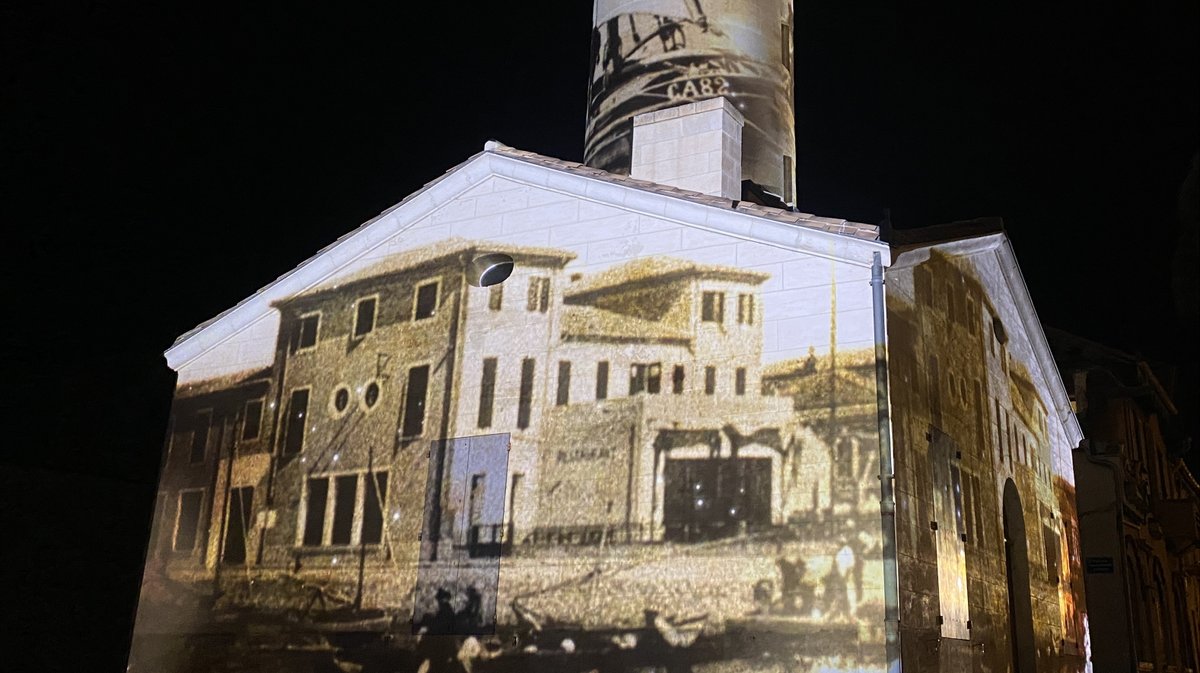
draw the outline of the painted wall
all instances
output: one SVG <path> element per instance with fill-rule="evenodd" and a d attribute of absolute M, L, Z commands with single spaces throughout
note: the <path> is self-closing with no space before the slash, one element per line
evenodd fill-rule
<path fill-rule="evenodd" d="M 1040 330 L 1030 309 L 1023 309 L 1004 269 L 997 234 L 990 244 L 949 244 L 901 253 L 888 274 L 889 361 L 894 424 L 902 641 L 906 671 L 1083 671 L 1086 636 L 1070 441 L 1056 411 L 1062 393 L 1056 370 L 1044 371 L 1026 321 Z"/>
<path fill-rule="evenodd" d="M 598 661 L 622 671 L 653 664 L 714 671 L 882 671 L 883 609 L 871 300 L 868 267 L 774 247 L 495 176 L 486 178 L 306 288 L 273 301 L 271 314 L 191 360 L 180 372 L 172 443 L 194 431 L 196 410 L 234 396 L 201 464 L 165 462 L 155 534 L 175 535 L 180 490 L 200 487 L 211 506 L 201 525 L 208 538 L 204 553 L 157 544 L 151 551 L 130 670 L 267 670 L 285 660 L 417 671 L 421 661 L 461 655 L 490 670 L 564 670 Z M 498 290 L 468 286 L 462 271 L 473 255 L 495 249 L 513 255 L 517 270 Z M 243 440 L 237 429 L 251 396 L 265 399 L 263 439 Z M 244 539 L 229 545 L 230 520 Z M 252 373 L 262 388 L 243 392 Z M 244 558 L 225 555 L 244 546 Z"/>

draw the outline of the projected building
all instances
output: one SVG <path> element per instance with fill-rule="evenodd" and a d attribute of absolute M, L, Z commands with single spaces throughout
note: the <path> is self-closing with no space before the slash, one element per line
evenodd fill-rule
<path fill-rule="evenodd" d="M 1080 432 L 1003 230 L 986 222 L 908 232 L 885 243 L 875 226 L 800 213 L 772 196 L 784 155 L 761 143 L 763 110 L 724 90 L 658 109 L 610 108 L 633 74 L 688 61 L 662 55 L 686 48 L 716 52 L 776 25 L 790 48 L 790 16 L 775 5 L 691 0 L 668 12 L 662 2 L 597 3 L 605 86 L 589 135 L 589 160 L 628 142 L 629 175 L 510 148 L 495 142 L 234 307 L 179 338 L 166 357 L 179 376 L 129 670 L 493 670 L 885 671 L 1084 671 L 1088 648 L 1070 458 Z M 512 260 L 511 276 L 480 288 L 474 263 L 495 254 Z M 625 135 L 596 131 L 602 115 L 629 121 Z"/>

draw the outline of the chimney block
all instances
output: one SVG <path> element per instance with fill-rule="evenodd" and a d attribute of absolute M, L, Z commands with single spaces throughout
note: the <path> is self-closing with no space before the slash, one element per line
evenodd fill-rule
<path fill-rule="evenodd" d="M 741 167 L 743 116 L 727 99 L 719 97 L 636 115 L 633 122 L 631 177 L 733 200 L 741 199 Z"/>

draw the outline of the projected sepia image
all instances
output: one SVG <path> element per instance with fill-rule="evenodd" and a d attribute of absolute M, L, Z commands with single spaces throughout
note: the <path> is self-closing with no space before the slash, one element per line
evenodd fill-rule
<path fill-rule="evenodd" d="M 792 83 L 792 4 L 790 0 L 597 0 L 594 13 L 588 117 L 585 144 L 586 164 L 611 172 L 627 174 L 631 166 L 632 120 L 635 115 L 705 99 L 725 96 L 747 120 L 743 130 L 742 175 L 790 202 L 795 198 L 795 146 Z"/>
<path fill-rule="evenodd" d="M 599 260 L 585 246 L 535 247 L 448 237 L 378 257 L 273 305 L 280 318 L 270 367 L 179 385 L 131 662 L 131 671 L 243 670 L 518 671 L 754 671 L 883 670 L 883 614 L 874 354 L 860 339 L 870 318 L 868 286 L 834 280 L 863 270 L 793 253 L 773 264 L 743 267 L 710 259 L 731 246 L 650 258 Z M 486 251 L 513 256 L 515 273 L 501 285 L 475 289 L 463 279 L 467 261 Z M 678 228 L 653 235 L 677 241 Z M 857 338 L 839 347 L 839 333 Z"/>

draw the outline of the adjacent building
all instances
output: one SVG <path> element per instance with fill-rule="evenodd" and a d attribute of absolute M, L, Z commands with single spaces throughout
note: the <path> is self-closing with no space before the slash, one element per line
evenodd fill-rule
<path fill-rule="evenodd" d="M 1059 330 L 1047 329 L 1088 441 L 1075 452 L 1081 544 L 1094 640 L 1094 660 L 1097 671 L 1198 671 L 1200 632 L 1200 582 L 1196 581 L 1200 565 L 1200 509 L 1200 488 L 1181 457 L 1188 447 L 1171 396 L 1147 361 Z"/>

